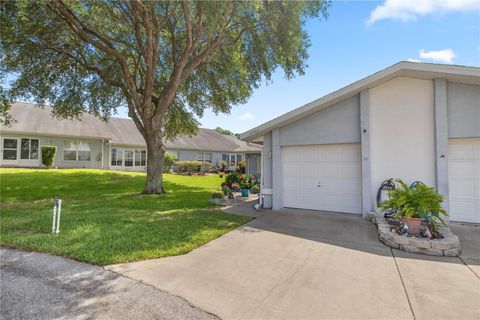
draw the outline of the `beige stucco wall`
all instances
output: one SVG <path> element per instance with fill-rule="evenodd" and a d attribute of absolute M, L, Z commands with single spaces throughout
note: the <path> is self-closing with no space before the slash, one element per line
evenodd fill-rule
<path fill-rule="evenodd" d="M 370 126 L 371 191 L 373 200 L 382 181 L 389 178 L 402 178 L 407 184 L 419 180 L 430 186 L 435 186 L 434 129 L 434 115 L 433 82 L 429 80 L 423 80 L 399 77 L 371 89 L 369 96 Z"/>

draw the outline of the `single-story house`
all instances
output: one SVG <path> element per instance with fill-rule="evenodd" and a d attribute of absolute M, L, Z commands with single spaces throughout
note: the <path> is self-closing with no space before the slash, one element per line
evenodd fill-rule
<path fill-rule="evenodd" d="M 400 62 L 241 134 L 240 138 L 250 142 L 263 143 L 262 193 L 265 207 L 277 209 L 285 207 L 363 214 L 377 210 L 376 196 L 382 181 L 391 178 L 400 178 L 409 183 L 419 180 L 430 186 L 434 186 L 445 199 L 444 205 L 453 221 L 480 223 L 480 68 L 474 67 L 407 62 Z"/>
<path fill-rule="evenodd" d="M 93 168 L 119 170 L 141 171 L 146 170 L 147 153 L 145 142 L 132 120 L 112 117 L 107 122 L 88 114 L 83 115 L 80 120 L 61 120 L 52 116 L 51 107 L 47 106 L 39 107 L 29 103 L 14 103 L 10 112 L 15 122 L 10 126 L 2 126 L 0 133 L 1 146 L 0 166 L 29 167 L 41 167 L 40 145 L 57 145 L 57 153 L 54 165 L 60 168 Z M 175 155 L 178 160 L 197 160 L 206 161 L 218 166 L 222 160 L 226 161 L 230 170 L 234 171 L 239 161 L 246 161 L 247 173 L 259 176 L 260 172 L 260 164 L 261 146 L 243 141 L 234 136 L 223 135 L 214 130 L 201 128 L 195 136 L 180 136 L 172 141 L 166 141 L 166 152 Z"/>

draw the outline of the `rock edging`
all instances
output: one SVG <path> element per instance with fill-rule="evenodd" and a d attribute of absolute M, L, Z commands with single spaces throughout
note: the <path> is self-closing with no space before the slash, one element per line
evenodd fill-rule
<path fill-rule="evenodd" d="M 377 227 L 378 237 L 381 242 L 390 247 L 412 253 L 417 253 L 434 256 L 441 256 L 456 257 L 460 255 L 461 249 L 459 238 L 447 227 L 440 225 L 440 233 L 445 237 L 442 239 L 436 239 L 432 240 L 428 239 L 421 239 L 414 237 L 409 237 L 406 235 L 400 235 L 393 231 L 381 212 L 380 213 L 373 212 L 368 214 L 368 218 L 371 222 L 375 223 Z"/>

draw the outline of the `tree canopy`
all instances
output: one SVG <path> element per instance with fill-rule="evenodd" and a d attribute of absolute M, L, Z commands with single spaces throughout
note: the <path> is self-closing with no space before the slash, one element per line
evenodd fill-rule
<path fill-rule="evenodd" d="M 171 139 L 180 134 L 194 134 L 205 109 L 210 108 L 216 113 L 228 113 L 233 105 L 244 103 L 263 80 L 270 81 L 274 70 L 281 67 L 288 79 L 305 72 L 309 38 L 304 26 L 308 18 L 326 17 L 330 1 L 139 1 L 106 0 L 90 1 L 63 0 L 1 1 L 0 51 L 1 55 L 0 80 L 13 73 L 14 79 L 5 93 L 10 102 L 20 98 L 32 100 L 39 104 L 51 104 L 56 117 L 72 118 L 87 112 L 106 119 L 123 106 L 128 108 L 128 113 L 147 142 L 149 169 L 156 158 L 163 159 L 164 139 Z M 157 169 L 162 167 L 156 162 Z M 162 173 L 151 173 L 158 176 Z"/>
<path fill-rule="evenodd" d="M 221 134 L 226 135 L 232 135 L 230 136 L 236 135 L 233 132 L 227 129 L 222 128 L 220 127 L 216 127 L 215 131 L 216 131 Z"/>

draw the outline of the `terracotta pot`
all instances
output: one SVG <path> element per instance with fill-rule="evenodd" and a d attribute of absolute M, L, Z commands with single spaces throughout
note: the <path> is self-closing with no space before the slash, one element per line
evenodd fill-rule
<path fill-rule="evenodd" d="M 421 224 L 423 220 L 423 218 L 407 218 L 403 217 L 402 216 L 401 221 L 407 225 L 409 234 L 414 235 L 418 234 L 420 227 Z"/>

